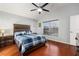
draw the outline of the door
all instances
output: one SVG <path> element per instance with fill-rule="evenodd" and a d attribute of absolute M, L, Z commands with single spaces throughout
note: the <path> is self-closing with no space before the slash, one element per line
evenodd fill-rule
<path fill-rule="evenodd" d="M 75 38 L 77 33 L 79 33 L 79 15 L 74 15 L 76 16 L 71 16 L 70 19 L 70 44 L 73 45 L 78 45 L 78 44 Z"/>

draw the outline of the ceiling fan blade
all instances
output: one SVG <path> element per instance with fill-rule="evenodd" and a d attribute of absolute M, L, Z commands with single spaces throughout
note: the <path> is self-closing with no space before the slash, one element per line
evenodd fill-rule
<path fill-rule="evenodd" d="M 41 12 L 38 13 L 41 14 Z"/>
<path fill-rule="evenodd" d="M 34 11 L 38 9 L 33 9 L 29 11 Z"/>
<path fill-rule="evenodd" d="M 48 11 L 50 10 L 45 9 L 41 9 L 44 11 L 50 12 Z"/>
<path fill-rule="evenodd" d="M 42 8 L 44 7 L 49 4 L 47 3 L 45 3 L 45 4 L 40 7 Z"/>
<path fill-rule="evenodd" d="M 35 3 L 31 3 L 35 6 L 38 7 Z"/>

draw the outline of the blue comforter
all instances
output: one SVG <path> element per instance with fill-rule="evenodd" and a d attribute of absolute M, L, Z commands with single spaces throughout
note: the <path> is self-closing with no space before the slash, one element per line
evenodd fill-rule
<path fill-rule="evenodd" d="M 16 41 L 18 47 L 21 48 L 20 50 L 22 54 L 23 53 L 28 49 L 31 47 L 36 45 L 40 43 L 45 43 L 46 42 L 46 38 L 42 35 L 32 34 L 28 35 L 19 35 L 15 37 L 15 41 Z"/>

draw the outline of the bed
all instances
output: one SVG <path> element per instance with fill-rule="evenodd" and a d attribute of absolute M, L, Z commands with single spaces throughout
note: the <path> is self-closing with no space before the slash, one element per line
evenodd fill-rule
<path fill-rule="evenodd" d="M 27 55 L 38 48 L 44 46 L 47 40 L 46 40 L 45 36 L 36 34 L 33 34 L 30 30 L 30 26 L 29 25 L 15 24 L 14 25 L 14 40 L 17 46 L 18 47 L 21 54 L 22 55 Z"/>

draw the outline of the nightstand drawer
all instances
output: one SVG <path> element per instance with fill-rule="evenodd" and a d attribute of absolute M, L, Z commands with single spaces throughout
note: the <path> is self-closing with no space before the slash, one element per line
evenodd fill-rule
<path fill-rule="evenodd" d="M 5 47 L 5 46 L 13 44 L 13 36 L 3 36 L 5 37 L 0 37 L 0 47 Z"/>
<path fill-rule="evenodd" d="M 6 41 L 3 39 L 1 39 L 0 42 L 0 47 L 6 46 Z"/>

